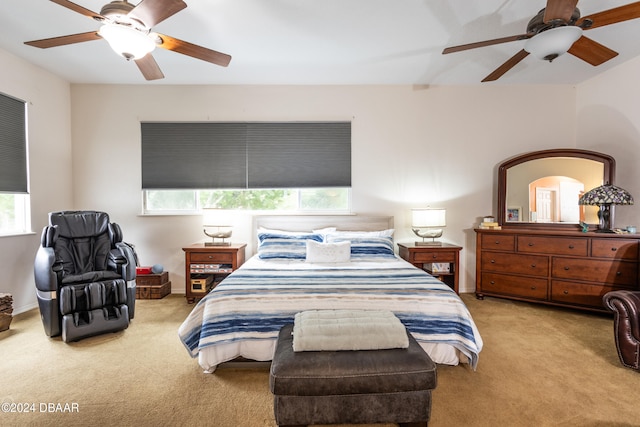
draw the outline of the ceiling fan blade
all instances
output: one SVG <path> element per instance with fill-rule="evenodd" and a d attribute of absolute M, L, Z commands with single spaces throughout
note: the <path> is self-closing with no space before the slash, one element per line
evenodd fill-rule
<path fill-rule="evenodd" d="M 515 41 L 528 39 L 534 36 L 534 33 L 523 34 L 488 40 L 461 45 L 456 46 L 448 47 L 443 50 L 442 54 L 447 54 L 471 49 L 493 45 L 498 44 Z"/>
<path fill-rule="evenodd" d="M 134 9 L 129 12 L 128 16 L 142 22 L 147 28 L 151 28 L 188 6 L 183 0 L 142 0 Z"/>
<path fill-rule="evenodd" d="M 500 66 L 494 71 L 482 80 L 482 82 L 495 81 L 529 55 L 529 53 L 523 49 L 517 53 L 512 57 Z"/>
<path fill-rule="evenodd" d="M 578 2 L 578 0 L 547 0 L 543 21 L 546 23 L 550 21 L 560 19 L 566 22 L 570 20 Z"/>
<path fill-rule="evenodd" d="M 74 3 L 67 0 L 50 0 L 57 4 L 67 8 L 73 11 L 93 19 L 101 21 L 107 19 L 98 13 L 92 11 Z"/>
<path fill-rule="evenodd" d="M 595 41 L 582 35 L 571 47 L 567 52 L 594 66 L 599 65 L 613 58 L 618 55 L 618 53 Z"/>
<path fill-rule="evenodd" d="M 155 80 L 164 78 L 164 74 L 163 74 L 154 58 L 150 52 L 142 58 L 134 61 L 145 78 L 147 80 Z"/>
<path fill-rule="evenodd" d="M 50 38 L 24 42 L 24 44 L 40 48 L 48 48 L 71 44 L 101 39 L 96 30 L 89 32 Z"/>
<path fill-rule="evenodd" d="M 168 36 L 161 34 L 157 34 L 161 41 L 157 44 L 162 48 L 186 55 L 218 65 L 226 67 L 229 63 L 232 56 L 184 41 Z"/>
<path fill-rule="evenodd" d="M 607 10 L 583 17 L 575 25 L 580 25 L 587 20 L 593 21 L 590 27 L 585 28 L 584 30 L 596 28 L 621 22 L 633 19 L 640 18 L 640 2 L 637 2 Z"/>

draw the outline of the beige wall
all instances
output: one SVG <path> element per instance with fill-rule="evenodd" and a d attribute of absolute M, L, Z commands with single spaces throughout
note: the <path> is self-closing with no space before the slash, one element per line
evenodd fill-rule
<path fill-rule="evenodd" d="M 28 102 L 28 132 L 32 228 L 36 232 L 25 236 L 0 237 L 0 292 L 7 292 L 13 295 L 15 312 L 21 312 L 36 305 L 35 288 L 33 280 L 33 262 L 40 238 L 40 231 L 47 222 L 47 212 L 73 206 L 72 191 L 73 182 L 71 173 L 70 88 L 69 83 L 0 49 L 0 92 Z"/>
<path fill-rule="evenodd" d="M 580 85 L 577 98 L 576 111 L 576 138 L 580 148 L 590 149 L 604 152 L 613 156 L 616 160 L 616 184 L 627 190 L 635 197 L 636 205 L 630 206 L 619 206 L 615 208 L 614 226 L 623 227 L 630 225 L 640 226 L 640 83 L 638 77 L 640 73 L 640 57 L 609 71 L 602 75 Z"/>

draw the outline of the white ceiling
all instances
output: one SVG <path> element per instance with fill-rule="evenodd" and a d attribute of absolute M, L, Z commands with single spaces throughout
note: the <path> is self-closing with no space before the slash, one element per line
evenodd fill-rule
<path fill-rule="evenodd" d="M 25 41 L 84 32 L 99 29 L 97 22 L 49 1 L 41 0 L 0 0 L 0 47 L 74 83 L 133 84 L 361 84 L 458 85 L 476 84 L 522 48 L 524 40 L 445 55 L 440 54 L 444 47 L 525 33 L 528 21 L 546 4 L 544 0 L 187 0 L 188 7 L 154 27 L 158 32 L 232 55 L 231 64 L 225 68 L 162 49 L 155 49 L 154 56 L 165 75 L 163 80 L 146 82 L 135 65 L 116 55 L 104 40 L 45 49 L 23 45 Z M 640 55 L 640 18 L 588 31 L 585 35 L 618 52 L 619 56 L 595 68 L 567 53 L 550 63 L 529 56 L 496 82 L 483 84 L 576 84 Z M 578 3 L 582 16 L 630 3 L 624 0 L 583 0 Z M 77 4 L 98 13 L 107 0 L 76 0 Z"/>

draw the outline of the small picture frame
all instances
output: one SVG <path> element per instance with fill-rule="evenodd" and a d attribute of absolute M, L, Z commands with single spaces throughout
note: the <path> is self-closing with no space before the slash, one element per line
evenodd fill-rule
<path fill-rule="evenodd" d="M 517 222 L 521 221 L 522 216 L 521 213 L 521 207 L 517 207 L 513 206 L 515 207 L 509 207 L 507 208 L 506 217 L 506 221 L 509 222 Z"/>

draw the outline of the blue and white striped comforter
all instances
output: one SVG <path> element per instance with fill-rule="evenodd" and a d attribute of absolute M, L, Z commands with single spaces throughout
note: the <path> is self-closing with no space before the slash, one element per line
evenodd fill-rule
<path fill-rule="evenodd" d="M 398 258 L 363 260 L 341 264 L 310 264 L 303 261 L 264 261 L 254 257 L 225 279 L 196 305 L 179 329 L 179 337 L 193 358 L 198 356 L 200 365 L 206 370 L 215 369 L 216 365 L 239 356 L 260 360 L 271 360 L 280 328 L 293 320 L 297 312 L 315 309 L 347 309 L 392 310 L 427 352 L 435 345 L 450 346 L 466 356 L 471 367 L 475 369 L 482 346 L 482 340 L 467 308 L 459 297 L 449 287 L 423 271 Z M 253 344 L 258 350 L 249 350 Z M 438 357 L 431 357 L 439 364 Z"/>

